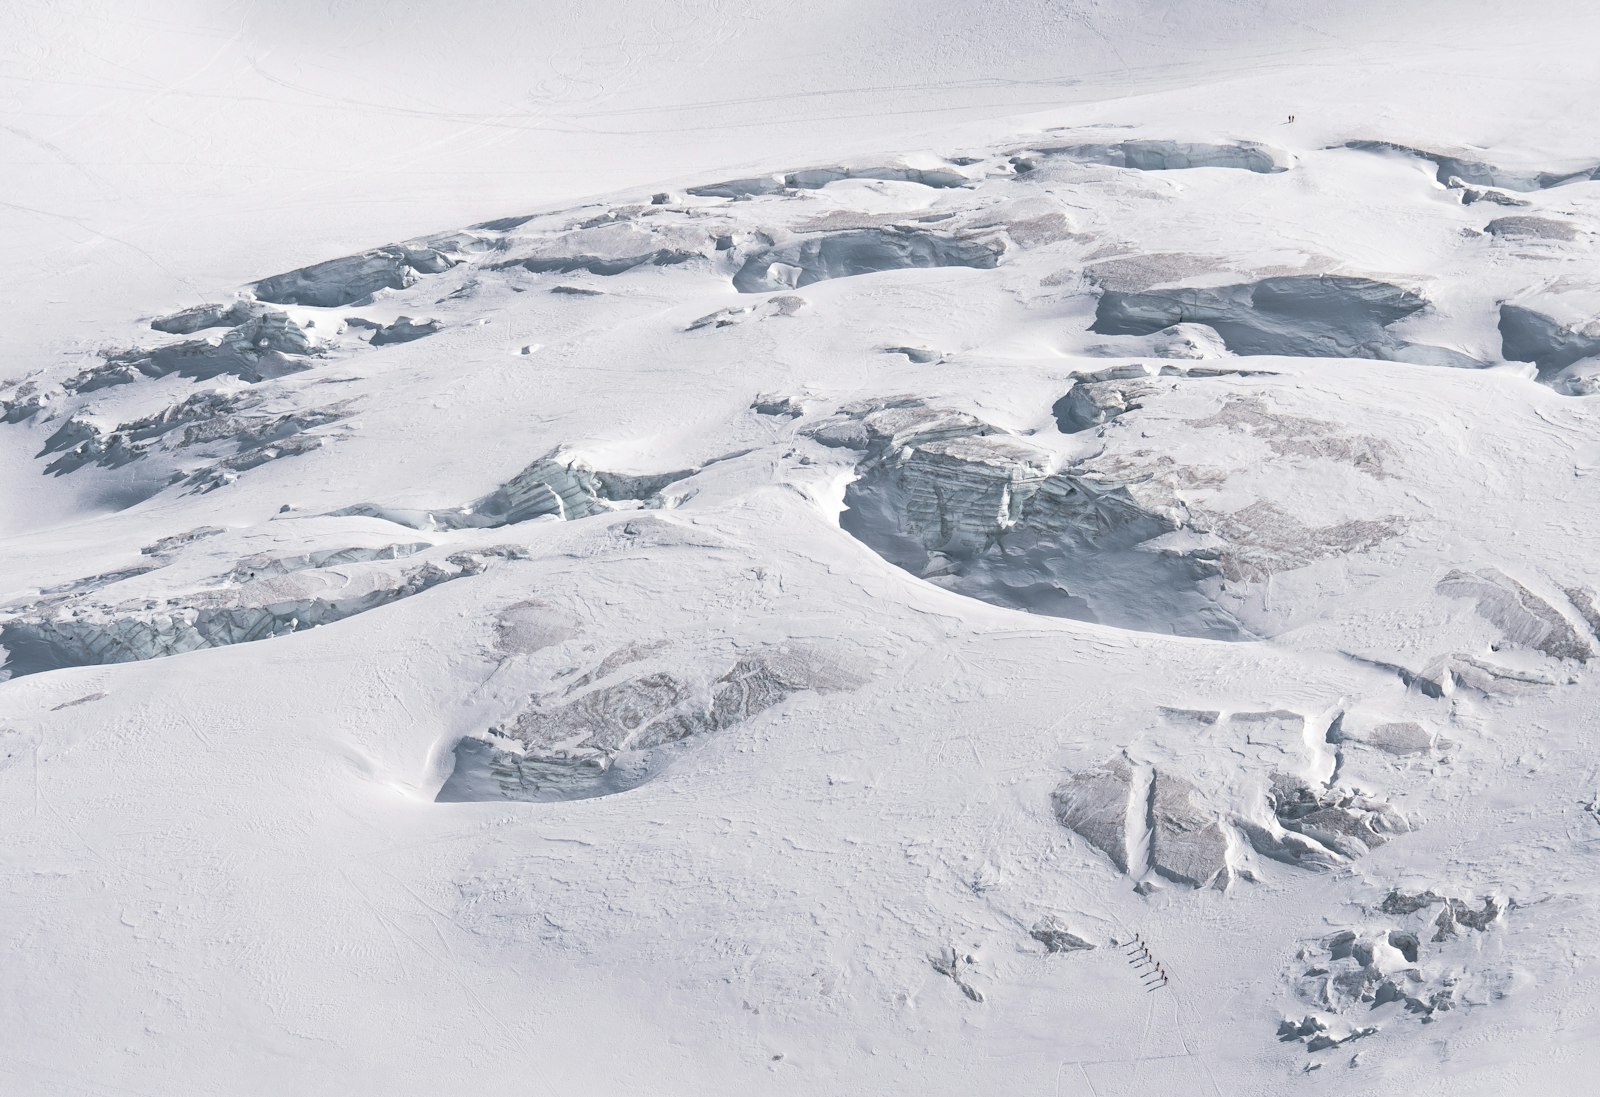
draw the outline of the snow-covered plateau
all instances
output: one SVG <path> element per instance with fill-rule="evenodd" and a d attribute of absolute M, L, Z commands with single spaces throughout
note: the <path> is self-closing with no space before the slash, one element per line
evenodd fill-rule
<path fill-rule="evenodd" d="M 0 1093 L 21 1095 L 776 1094 L 1301 1095 L 1591 1093 L 1600 1050 L 1600 10 L 1587 5 L 1184 0 L 610 4 L 109 4 L 88 1 L 0 14 L 0 293 Z"/>

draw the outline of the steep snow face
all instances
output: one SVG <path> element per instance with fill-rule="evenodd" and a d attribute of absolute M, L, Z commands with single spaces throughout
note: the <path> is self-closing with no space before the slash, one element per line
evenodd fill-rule
<path fill-rule="evenodd" d="M 125 158 L 82 155 L 76 128 L 50 121 L 92 93 L 41 44 L 6 141 L 52 160 L 9 193 L 6 280 L 27 350 L 0 369 L 0 800 L 8 976 L 0 995 L 1 1075 L 25 1092 L 770 1093 L 1229 1093 L 1574 1090 L 1600 1045 L 1588 1006 L 1600 960 L 1594 853 L 1600 531 L 1587 500 L 1595 474 L 1600 139 L 1556 100 L 1589 101 L 1594 14 L 1422 3 L 1394 11 L 1295 3 L 950 6 L 825 1 L 808 7 L 387 8 L 355 32 L 327 7 L 279 6 L 160 95 L 129 90 L 151 58 L 119 39 L 91 75 L 123 85 L 111 120 L 193 118 Z M 222 173 L 249 179 L 251 208 L 193 200 Z M 149 170 L 184 163 L 180 208 L 150 204 Z M 47 6 L 4 49 L 35 48 L 70 11 Z M 950 125 L 1024 103 L 1054 108 L 1035 119 Z M 66 175 L 106 194 L 74 213 Z M 215 14 L 185 13 L 202 40 Z"/>

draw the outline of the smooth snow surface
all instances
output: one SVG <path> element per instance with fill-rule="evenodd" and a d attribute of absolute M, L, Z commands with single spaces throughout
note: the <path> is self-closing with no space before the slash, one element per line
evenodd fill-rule
<path fill-rule="evenodd" d="M 1 1094 L 1382 1094 L 1589 1093 L 1600 1058 L 1600 763 L 1593 724 L 1600 709 L 1600 261 L 1600 13 L 1579 3 L 937 3 L 283 3 L 17 6 L 2 13 L 0 439 Z"/>

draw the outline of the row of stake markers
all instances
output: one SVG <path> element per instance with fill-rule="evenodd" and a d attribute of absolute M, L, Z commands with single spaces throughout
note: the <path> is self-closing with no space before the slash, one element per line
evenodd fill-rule
<path fill-rule="evenodd" d="M 1167 975 L 1162 965 L 1154 959 L 1140 936 L 1135 932 L 1135 941 L 1128 949 L 1129 963 L 1134 966 L 1148 992 L 1165 987 L 1168 981 Z"/>

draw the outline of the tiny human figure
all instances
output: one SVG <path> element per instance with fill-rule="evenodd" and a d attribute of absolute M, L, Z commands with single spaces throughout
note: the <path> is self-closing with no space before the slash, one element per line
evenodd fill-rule
<path fill-rule="evenodd" d="M 1295 123 L 1295 114 L 1289 114 L 1287 119 L 1289 124 Z"/>

